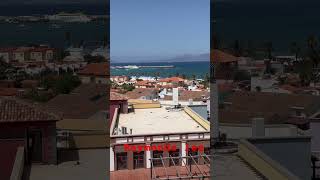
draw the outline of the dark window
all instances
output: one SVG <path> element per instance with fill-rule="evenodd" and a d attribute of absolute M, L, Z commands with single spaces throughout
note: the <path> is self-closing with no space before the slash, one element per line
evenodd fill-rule
<path fill-rule="evenodd" d="M 171 159 L 170 160 L 170 164 L 168 165 L 173 166 L 175 163 L 175 165 L 179 165 L 180 163 L 179 164 L 180 160 L 179 158 L 180 156 L 180 152 L 178 148 L 176 151 L 171 151 L 169 152 L 169 156 L 173 157 L 177 157 L 175 158 L 173 158 L 174 164 L 173 163 Z"/>
<path fill-rule="evenodd" d="M 204 148 L 204 152 L 203 157 L 205 160 L 206 161 L 203 163 L 208 164 L 210 163 L 210 156 L 209 158 L 210 152 L 210 148 L 208 147 L 206 148 Z"/>
<path fill-rule="evenodd" d="M 133 157 L 134 155 L 134 169 L 140 168 L 144 168 L 144 158 L 145 160 L 144 156 L 144 152 L 134 152 Z"/>
<path fill-rule="evenodd" d="M 195 161 L 195 163 L 190 156 L 197 156 L 198 155 L 198 151 L 192 151 L 192 150 L 190 147 L 188 151 L 188 157 L 189 155 L 188 160 L 188 164 L 195 164 L 196 161 L 198 163 L 198 157 L 193 157 L 193 158 Z"/>
<path fill-rule="evenodd" d="M 118 170 L 127 169 L 127 154 L 126 152 L 122 152 L 120 153 L 116 153 L 117 171 Z"/>
<path fill-rule="evenodd" d="M 95 77 L 91 76 L 93 77 L 90 77 L 90 82 L 95 82 Z"/>
<path fill-rule="evenodd" d="M 153 151 L 152 154 L 153 158 L 160 158 L 162 156 L 163 158 L 163 151 Z M 153 166 L 156 167 L 162 166 L 162 163 L 160 159 L 154 159 L 153 162 Z"/>

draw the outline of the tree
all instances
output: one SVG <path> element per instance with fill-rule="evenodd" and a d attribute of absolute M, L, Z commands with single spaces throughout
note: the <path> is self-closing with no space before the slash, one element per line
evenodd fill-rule
<path fill-rule="evenodd" d="M 239 40 L 235 40 L 233 50 L 235 55 L 239 57 L 240 56 L 242 55 L 242 49 L 240 43 L 240 41 Z"/>
<path fill-rule="evenodd" d="M 135 87 L 135 86 L 131 84 L 124 84 L 120 87 L 124 90 L 127 91 L 131 91 L 136 88 Z"/>
<path fill-rule="evenodd" d="M 251 78 L 249 73 L 247 71 L 241 70 L 240 70 L 236 71 L 236 72 L 233 79 L 235 80 L 233 81 L 239 81 L 250 80 L 250 78 Z"/>
<path fill-rule="evenodd" d="M 299 67 L 299 76 L 301 81 L 301 85 L 304 86 L 308 86 L 313 78 L 313 62 L 310 60 L 302 60 L 304 61 L 300 62 Z"/>
<path fill-rule="evenodd" d="M 271 61 L 273 58 L 272 54 L 273 50 L 273 45 L 271 41 L 269 41 L 265 43 L 265 48 L 266 54 L 268 59 L 265 61 L 266 65 L 266 69 L 265 73 L 270 74 L 271 72 Z"/>
<path fill-rule="evenodd" d="M 97 63 L 106 62 L 106 59 L 102 56 L 93 56 L 89 54 L 84 56 L 85 62 L 86 60 L 89 64 L 92 63 Z"/>
<path fill-rule="evenodd" d="M 314 66 L 318 66 L 318 65 L 320 61 L 320 57 L 318 47 L 319 42 L 318 41 L 316 37 L 316 36 L 311 35 L 313 36 L 310 36 L 307 41 L 308 45 L 308 56 L 312 61 L 314 65 Z"/>
<path fill-rule="evenodd" d="M 300 51 L 301 51 L 301 48 L 299 46 L 297 42 L 292 42 L 290 46 L 290 49 L 291 53 L 294 53 L 296 61 L 298 59 Z"/>
<path fill-rule="evenodd" d="M 255 88 L 257 92 L 261 92 L 261 87 L 260 86 L 256 86 Z"/>
<path fill-rule="evenodd" d="M 192 80 L 195 80 L 196 79 L 196 75 L 194 74 L 192 74 Z"/>
<path fill-rule="evenodd" d="M 71 32 L 67 31 L 65 33 L 65 41 L 67 46 L 70 46 L 71 44 Z"/>
<path fill-rule="evenodd" d="M 267 58 L 270 60 L 274 59 L 273 58 L 272 54 L 274 49 L 273 47 L 273 43 L 270 41 L 269 41 L 265 43 L 265 50 L 267 54 Z"/>
<path fill-rule="evenodd" d="M 12 72 L 13 73 L 17 72 L 16 71 L 14 67 L 10 64 L 6 62 L 5 61 L 3 57 L 1 55 L 0 57 L 0 79 L 10 79 L 9 75 L 10 76 L 13 76 Z"/>

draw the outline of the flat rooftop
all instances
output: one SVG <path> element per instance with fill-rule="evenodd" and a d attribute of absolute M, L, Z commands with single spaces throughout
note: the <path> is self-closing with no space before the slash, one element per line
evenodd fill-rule
<path fill-rule="evenodd" d="M 30 171 L 26 178 L 30 180 L 69 180 L 74 179 L 78 180 L 99 179 L 106 179 L 106 175 L 105 171 L 108 167 L 108 157 L 109 151 L 106 149 L 92 149 L 88 150 L 77 150 L 69 154 L 71 150 L 67 150 L 66 152 L 60 154 L 60 158 L 62 158 L 64 162 L 61 162 L 57 165 L 52 165 L 32 164 Z M 80 163 L 78 166 L 76 163 L 78 160 Z M 77 155 L 72 154 L 76 153 Z"/>
<path fill-rule="evenodd" d="M 189 106 L 189 108 L 190 108 L 204 119 L 206 120 L 208 119 L 207 106 L 205 105 L 192 105 L 194 106 Z"/>
<path fill-rule="evenodd" d="M 214 159 L 212 165 L 212 171 L 211 178 L 214 179 L 224 180 L 237 179 L 255 180 L 259 180 L 263 179 L 253 168 L 249 166 L 241 159 L 235 154 L 228 154 L 224 155 L 214 155 Z"/>
<path fill-rule="evenodd" d="M 142 109 L 135 109 L 135 112 L 127 114 L 120 114 L 118 126 L 118 129 L 122 127 L 126 127 L 129 134 L 130 134 L 130 129 L 132 129 L 132 135 L 141 134 L 154 134 L 165 133 L 200 132 L 205 132 L 206 130 L 199 124 L 188 115 L 183 109 L 175 110 L 167 110 L 165 105 L 160 108 Z M 121 136 L 121 132 L 117 134 Z"/>

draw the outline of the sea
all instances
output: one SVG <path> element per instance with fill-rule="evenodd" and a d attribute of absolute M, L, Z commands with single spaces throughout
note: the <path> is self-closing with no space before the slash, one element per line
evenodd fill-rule
<path fill-rule="evenodd" d="M 215 0 L 211 7 L 211 16 L 213 24 L 211 31 L 212 34 L 216 34 L 224 46 L 230 46 L 235 40 L 239 40 L 244 43 L 249 42 L 253 43 L 257 46 L 262 46 L 265 42 L 270 41 L 273 43 L 274 51 L 286 53 L 290 51 L 290 44 L 293 42 L 297 42 L 302 49 L 307 46 L 307 39 L 312 35 L 316 36 L 320 39 L 320 0 L 258 0 Z"/>
<path fill-rule="evenodd" d="M 192 78 L 194 76 L 199 79 L 204 79 L 207 73 L 207 75 L 209 74 L 210 66 L 209 59 L 208 61 L 194 62 L 151 62 L 145 63 L 147 62 L 141 63 L 111 63 L 111 66 L 125 66 L 129 65 L 144 66 L 164 66 L 171 65 L 175 67 L 171 68 L 150 68 L 128 69 L 112 69 L 111 67 L 111 75 L 114 76 L 118 76 L 123 75 L 128 76 L 132 76 L 159 77 L 167 77 L 174 76 L 178 75 L 183 76 L 183 75 L 188 78 Z"/>
<path fill-rule="evenodd" d="M 58 48 L 62 48 L 66 46 L 66 32 L 70 33 L 71 39 L 71 43 L 76 46 L 80 44 L 80 42 L 102 42 L 105 37 L 109 38 L 109 23 L 104 21 L 96 21 L 94 22 L 84 23 L 42 22 L 22 23 L 18 24 L 6 23 L 4 22 L 0 23 L 0 47 L 22 46 L 32 44 L 46 44 Z M 89 15 L 107 15 L 108 13 L 106 4 L 77 4 L 49 5 L 45 4 L 35 5 L 31 4 L 25 5 L 17 5 L 0 5 L 0 16 L 21 16 L 44 15 L 49 15 L 61 12 L 82 12 Z"/>

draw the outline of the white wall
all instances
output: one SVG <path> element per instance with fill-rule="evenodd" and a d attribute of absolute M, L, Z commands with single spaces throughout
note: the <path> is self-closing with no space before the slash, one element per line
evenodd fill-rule
<path fill-rule="evenodd" d="M 172 100 L 159 100 L 160 104 L 163 105 L 174 105 Z M 204 103 L 201 101 L 194 101 L 193 100 L 192 105 L 206 105 L 206 103 Z M 180 105 L 185 106 L 190 105 L 189 102 L 190 101 L 183 101 L 179 100 L 179 104 L 182 104 Z"/>
<path fill-rule="evenodd" d="M 228 126 L 221 124 L 220 127 L 220 131 L 221 133 L 225 133 L 227 134 L 227 138 L 233 139 L 248 138 L 252 137 L 252 129 L 251 125 L 243 126 L 239 126 L 233 125 L 235 126 L 228 125 Z M 293 136 L 297 136 L 297 131 L 298 131 L 296 127 L 289 125 L 269 125 L 271 126 L 266 125 L 265 132 L 265 136 L 270 137 L 278 137 Z"/>

